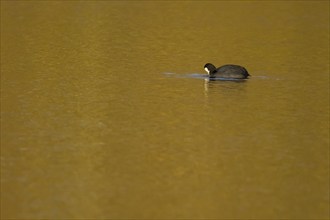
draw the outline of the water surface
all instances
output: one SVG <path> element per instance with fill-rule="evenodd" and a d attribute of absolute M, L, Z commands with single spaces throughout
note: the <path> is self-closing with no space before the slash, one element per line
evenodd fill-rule
<path fill-rule="evenodd" d="M 157 2 L 147 1 L 1 1 L 1 216 L 5 219 L 253 219 L 326 219 L 329 215 L 329 4 L 325 1 L 287 1 L 244 2 L 210 1 Z M 206 81 L 203 67 L 208 61 L 217 65 L 238 64 L 247 68 L 252 77 L 243 81 Z"/>

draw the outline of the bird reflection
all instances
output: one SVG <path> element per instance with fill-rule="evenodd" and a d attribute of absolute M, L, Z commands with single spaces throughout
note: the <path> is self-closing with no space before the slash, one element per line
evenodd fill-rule
<path fill-rule="evenodd" d="M 218 91 L 226 91 L 234 89 L 235 90 L 240 90 L 244 89 L 245 86 L 242 86 L 248 81 L 244 79 L 227 80 L 217 79 L 212 79 L 206 78 L 208 79 L 204 79 L 204 86 L 205 92 L 210 92 L 215 89 Z M 238 85 L 239 84 L 241 85 Z"/>

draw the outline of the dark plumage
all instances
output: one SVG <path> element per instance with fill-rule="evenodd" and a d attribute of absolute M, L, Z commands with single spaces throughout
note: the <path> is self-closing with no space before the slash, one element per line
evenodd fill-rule
<path fill-rule="evenodd" d="M 218 68 L 216 68 L 213 64 L 209 63 L 208 63 L 206 64 L 205 64 L 204 68 L 208 73 L 210 78 L 224 78 L 241 79 L 245 79 L 249 77 L 250 75 L 244 67 L 237 65 L 225 65 Z"/>

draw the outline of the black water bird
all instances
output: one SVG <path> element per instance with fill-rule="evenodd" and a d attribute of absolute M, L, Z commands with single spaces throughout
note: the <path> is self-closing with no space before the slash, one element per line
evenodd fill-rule
<path fill-rule="evenodd" d="M 234 65 L 230 64 L 221 66 L 222 67 L 217 68 L 212 64 L 211 63 L 207 63 L 204 67 L 205 70 L 208 74 L 210 79 L 211 78 L 217 78 L 236 79 L 245 79 L 249 77 L 250 75 L 247 70 L 243 67 L 238 65 Z"/>

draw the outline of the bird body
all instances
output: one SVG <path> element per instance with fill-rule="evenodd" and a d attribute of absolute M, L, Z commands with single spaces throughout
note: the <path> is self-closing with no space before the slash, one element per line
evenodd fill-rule
<path fill-rule="evenodd" d="M 245 79 L 249 77 L 250 75 L 247 70 L 243 67 L 238 65 L 231 65 L 233 64 L 224 65 L 218 68 L 216 68 L 213 64 L 207 63 L 206 65 L 205 63 L 204 69 L 208 72 L 209 78 L 222 78 L 241 79 Z"/>

